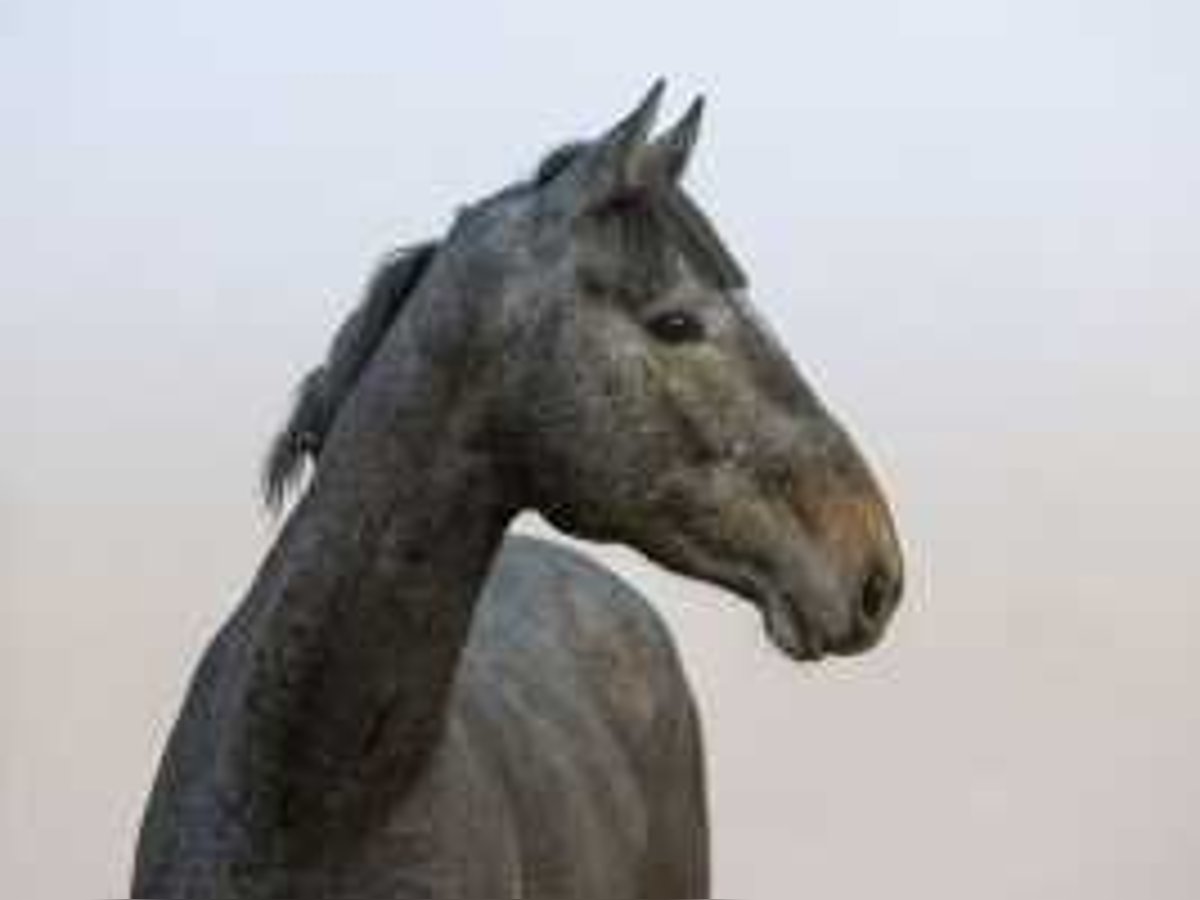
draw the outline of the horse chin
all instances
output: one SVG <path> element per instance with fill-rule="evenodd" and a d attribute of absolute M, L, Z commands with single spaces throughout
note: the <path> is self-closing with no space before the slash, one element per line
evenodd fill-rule
<path fill-rule="evenodd" d="M 825 642 L 797 608 L 778 592 L 768 592 L 759 604 L 767 636 L 778 649 L 792 659 L 801 662 L 817 662 L 826 655 Z"/>

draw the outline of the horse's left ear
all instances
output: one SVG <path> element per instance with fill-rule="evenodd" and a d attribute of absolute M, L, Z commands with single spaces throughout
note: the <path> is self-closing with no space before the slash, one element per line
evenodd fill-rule
<path fill-rule="evenodd" d="M 677 123 L 650 144 L 645 150 L 640 161 L 641 180 L 650 183 L 676 183 L 683 177 L 697 142 L 704 110 L 704 96 L 698 96 Z"/>

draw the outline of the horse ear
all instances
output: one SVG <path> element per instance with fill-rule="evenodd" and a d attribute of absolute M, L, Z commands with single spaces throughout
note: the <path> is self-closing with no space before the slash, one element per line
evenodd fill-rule
<path fill-rule="evenodd" d="M 665 132 L 646 149 L 641 165 L 644 179 L 653 183 L 673 183 L 679 181 L 685 172 L 698 138 L 705 105 L 704 96 L 698 96 L 677 123 Z"/>
<path fill-rule="evenodd" d="M 563 180 L 572 182 L 574 201 L 580 209 L 592 209 L 639 185 L 643 174 L 641 158 L 654 123 L 665 87 L 665 80 L 659 79 L 653 85 L 635 109 L 588 147 L 572 164 L 571 178 Z"/>

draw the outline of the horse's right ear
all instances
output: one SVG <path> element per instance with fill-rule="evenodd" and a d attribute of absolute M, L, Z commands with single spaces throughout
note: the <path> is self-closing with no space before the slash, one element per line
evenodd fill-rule
<path fill-rule="evenodd" d="M 659 79 L 653 85 L 635 109 L 575 157 L 561 177 L 554 179 L 558 189 L 567 193 L 565 199 L 576 212 L 597 208 L 626 193 L 636 190 L 644 180 L 645 171 L 641 161 L 649 135 L 653 127 L 665 88 L 665 80 Z"/>
<path fill-rule="evenodd" d="M 642 169 L 641 180 L 656 184 L 672 184 L 681 180 L 689 163 L 699 135 L 704 109 L 704 98 L 700 95 L 692 103 L 679 121 L 659 136 L 643 151 L 641 165 Z"/>

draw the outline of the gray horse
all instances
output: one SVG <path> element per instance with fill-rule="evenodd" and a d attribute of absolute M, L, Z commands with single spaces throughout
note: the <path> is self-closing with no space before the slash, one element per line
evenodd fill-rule
<path fill-rule="evenodd" d="M 245 598 L 204 654 L 166 751 L 140 833 L 133 895 L 165 898 L 682 897 L 708 894 L 708 841 L 702 749 L 694 702 L 669 636 L 643 599 L 606 570 L 553 544 L 504 536 L 515 515 L 533 508 L 570 535 L 630 545 L 675 571 L 726 586 L 761 609 L 771 641 L 797 661 L 862 651 L 877 643 L 901 595 L 901 556 L 884 497 L 858 452 L 747 304 L 742 271 L 680 183 L 700 126 L 700 102 L 657 140 L 649 136 L 662 90 L 660 82 L 634 112 L 600 137 L 553 152 L 533 176 L 463 211 L 445 237 L 387 261 L 312 376 L 267 461 L 267 495 L 278 502 L 309 460 L 313 475 Z"/>

